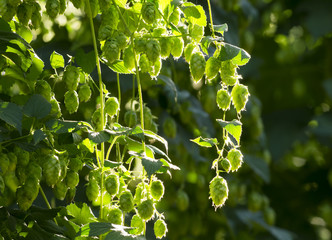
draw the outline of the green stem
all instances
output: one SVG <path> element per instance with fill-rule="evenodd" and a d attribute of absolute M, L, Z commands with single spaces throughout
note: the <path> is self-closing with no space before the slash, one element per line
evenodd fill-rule
<path fill-rule="evenodd" d="M 116 141 L 119 136 L 118 136 L 114 137 L 114 138 L 111 144 L 108 149 L 106 156 L 106 159 L 109 159 L 109 156 L 114 144 L 115 144 Z"/>
<path fill-rule="evenodd" d="M 91 10 L 90 4 L 89 0 L 86 0 L 86 6 L 87 14 L 89 18 L 90 25 L 92 37 L 95 56 L 95 58 L 97 69 L 99 82 L 100 100 L 100 104 L 101 112 L 100 110 L 101 116 L 101 123 L 104 128 L 105 123 L 104 114 L 104 100 L 103 89 L 104 91 L 102 79 L 101 70 L 98 52 L 96 38 L 93 20 Z M 101 143 L 101 157 L 100 162 L 102 170 L 101 179 L 101 193 L 103 193 L 104 175 L 103 166 L 104 168 L 104 154 L 105 150 L 104 147 L 104 143 Z M 100 205 L 100 216 L 103 216 L 103 194 L 101 194 Z"/>
<path fill-rule="evenodd" d="M 139 97 L 140 111 L 140 115 L 141 127 L 144 135 L 144 120 L 143 103 L 142 90 L 141 86 L 140 77 L 138 69 L 137 57 L 136 56 L 135 48 L 133 46 L 133 49 L 135 61 L 136 76 L 138 88 Z M 145 142 L 143 139 L 142 142 L 144 153 L 146 152 L 145 146 Z"/>
<path fill-rule="evenodd" d="M 48 208 L 48 209 L 52 209 L 52 208 L 43 190 L 41 186 L 39 186 L 39 190 Z M 54 222 L 58 225 L 56 218 L 54 218 Z"/>
<path fill-rule="evenodd" d="M 210 0 L 207 0 L 209 11 L 210 20 L 211 28 L 211 34 L 213 38 L 215 37 L 213 25 L 212 12 L 211 7 Z"/>

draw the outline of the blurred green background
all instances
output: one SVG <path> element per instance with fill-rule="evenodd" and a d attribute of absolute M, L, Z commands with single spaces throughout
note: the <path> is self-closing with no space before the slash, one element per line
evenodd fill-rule
<path fill-rule="evenodd" d="M 203 82 L 193 85 L 190 79 L 188 64 L 181 60 L 176 61 L 171 59 L 163 64 L 162 75 L 174 80 L 175 86 L 166 81 L 151 81 L 148 76 L 143 76 L 144 100 L 157 118 L 160 134 L 169 140 L 170 148 L 170 157 L 182 170 L 172 173 L 172 178 L 164 176 L 166 191 L 165 197 L 160 207 L 165 213 L 169 231 L 167 239 L 178 240 L 209 239 L 213 240 L 232 239 L 273 239 L 284 240 L 293 239 L 310 240 L 314 239 L 325 240 L 331 239 L 332 223 L 332 115 L 330 110 L 332 102 L 332 0 L 211 0 L 214 25 L 227 23 L 229 30 L 225 34 L 225 41 L 245 49 L 251 56 L 250 62 L 239 70 L 243 77 L 242 83 L 249 86 L 251 97 L 242 119 L 244 123 L 241 149 L 245 154 L 243 167 L 237 172 L 225 175 L 230 189 L 229 199 L 224 207 L 215 211 L 208 197 L 208 183 L 214 176 L 214 171 L 210 169 L 212 161 L 218 156 L 214 150 L 201 149 L 188 140 L 198 136 L 215 137 L 221 134 L 221 129 L 213 119 L 221 118 L 222 114 L 215 104 L 215 95 L 217 87 Z M 55 22 L 45 21 L 39 37 L 31 43 L 37 53 L 47 64 L 50 55 L 54 50 L 62 54 L 80 55 L 92 50 L 88 21 L 83 15 L 78 18 L 74 8 L 72 13 L 57 18 Z M 121 76 L 121 84 L 123 108 L 132 95 L 132 75 Z M 117 95 L 116 77 L 107 67 L 103 66 L 103 77 L 111 94 Z M 67 119 L 90 119 L 95 105 L 86 103 L 77 114 L 64 116 Z M 176 121 L 177 133 L 175 138 L 168 137 L 163 128 L 163 123 L 170 116 Z M 202 4 L 207 13 L 207 1 L 196 1 L 195 4 Z M 231 120 L 235 113 L 231 111 L 227 116 Z M 98 18 L 94 20 L 97 26 L 101 22 Z M 152 228 L 148 228 L 148 235 L 152 232 Z M 94 71 L 91 76 L 96 79 Z M 210 33 L 207 26 L 206 33 Z"/>

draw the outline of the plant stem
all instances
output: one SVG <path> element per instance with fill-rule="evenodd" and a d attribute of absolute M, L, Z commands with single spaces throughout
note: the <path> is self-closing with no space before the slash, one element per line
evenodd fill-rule
<path fill-rule="evenodd" d="M 99 82 L 100 100 L 100 106 L 101 112 L 100 110 L 101 116 L 101 123 L 104 128 L 105 123 L 104 114 L 104 97 L 103 93 L 104 89 L 102 79 L 101 70 L 98 52 L 96 38 L 94 27 L 90 4 L 89 0 L 86 0 L 86 4 L 87 8 L 86 8 L 89 19 L 92 37 L 94 50 L 97 69 Z M 104 174 L 103 170 L 104 164 L 104 154 L 105 150 L 104 147 L 104 143 L 101 143 L 101 147 L 100 162 L 102 170 L 101 177 L 101 190 L 100 209 L 100 216 L 103 216 L 103 196 Z"/>
<path fill-rule="evenodd" d="M 210 20 L 211 28 L 211 34 L 213 38 L 215 37 L 213 25 L 212 12 L 211 7 L 210 0 L 207 0 L 209 11 Z"/>
<path fill-rule="evenodd" d="M 133 45 L 133 49 L 135 61 L 136 76 L 138 88 L 139 97 L 140 111 L 140 115 L 141 127 L 144 135 L 144 119 L 143 102 L 142 91 L 140 79 L 140 75 L 139 75 L 137 59 L 136 52 L 134 47 Z M 144 153 L 146 152 L 145 145 L 145 141 L 143 138 L 142 142 Z"/>
<path fill-rule="evenodd" d="M 52 209 L 52 208 L 43 190 L 41 186 L 39 186 L 39 190 L 48 208 L 48 209 Z M 57 221 L 54 217 L 54 222 L 58 225 Z"/>

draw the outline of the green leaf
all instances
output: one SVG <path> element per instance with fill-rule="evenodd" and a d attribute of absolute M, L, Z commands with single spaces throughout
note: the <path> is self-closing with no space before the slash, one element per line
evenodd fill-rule
<path fill-rule="evenodd" d="M 28 49 L 32 49 L 32 48 L 29 44 L 29 43 L 24 40 L 19 34 L 11 32 L 4 31 L 0 31 L 0 43 L 3 42 L 8 42 L 12 40 L 18 40 L 22 43 L 23 43 L 26 48 Z"/>
<path fill-rule="evenodd" d="M 92 128 L 88 123 L 81 121 L 75 121 L 65 120 L 67 121 L 61 120 L 53 119 L 47 122 L 46 121 L 46 126 L 49 130 L 58 134 L 62 133 L 66 133 L 71 132 L 80 128 L 85 128 L 92 129 Z"/>
<path fill-rule="evenodd" d="M 58 208 L 47 209 L 39 207 L 32 205 L 29 210 L 31 217 L 37 220 L 46 220 L 55 218 L 59 212 L 60 212 L 62 208 L 58 207 Z"/>
<path fill-rule="evenodd" d="M 158 141 L 164 145 L 166 152 L 168 152 L 168 142 L 166 141 L 167 140 L 157 134 L 149 130 L 144 130 L 144 135 Z"/>
<path fill-rule="evenodd" d="M 87 53 L 85 53 L 83 49 L 79 49 L 76 54 L 75 56 L 75 60 L 78 65 L 82 68 L 85 73 L 89 74 L 93 71 L 96 66 L 96 61 L 94 51 L 91 51 Z"/>
<path fill-rule="evenodd" d="M 161 11 L 161 12 L 165 12 L 163 11 L 170 5 L 171 1 L 172 0 L 161 0 L 163 1 L 159 1 L 159 7 Z"/>
<path fill-rule="evenodd" d="M 131 235 L 124 231 L 111 231 L 105 238 L 105 240 L 146 240 L 146 238 L 142 236 L 132 235 Z"/>
<path fill-rule="evenodd" d="M 45 117 L 50 113 L 51 109 L 51 105 L 45 98 L 38 94 L 33 94 L 25 105 L 23 109 L 23 113 L 30 117 L 36 117 L 37 119 L 41 119 Z"/>
<path fill-rule="evenodd" d="M 169 162 L 171 162 L 171 160 L 166 153 L 161 150 L 155 146 L 153 145 L 146 145 L 147 147 L 148 148 L 152 150 L 154 154 L 158 154 L 164 157 Z"/>
<path fill-rule="evenodd" d="M 225 22 L 225 24 L 217 25 L 213 25 L 214 31 L 221 33 L 223 35 L 225 34 L 223 33 L 228 31 L 228 26 Z"/>
<path fill-rule="evenodd" d="M 199 145 L 199 146 L 206 147 L 212 147 L 218 144 L 218 142 L 216 138 L 202 138 L 201 136 L 195 139 L 189 141 L 191 141 Z"/>
<path fill-rule="evenodd" d="M 124 8 L 126 7 L 127 1 L 128 0 L 115 0 L 115 2 L 119 7 Z"/>
<path fill-rule="evenodd" d="M 240 48 L 227 43 L 225 43 L 220 52 L 219 58 L 221 61 L 232 60 L 233 63 L 239 66 L 245 65 L 249 60 L 250 59 L 250 55 L 244 50 Z"/>
<path fill-rule="evenodd" d="M 74 217 L 71 221 L 79 225 L 83 225 L 88 223 L 96 221 L 96 219 L 91 210 L 86 203 L 83 203 L 82 206 L 78 206 L 77 203 L 72 203 L 66 207 L 68 215 Z"/>
<path fill-rule="evenodd" d="M 38 129 L 34 132 L 33 137 L 35 146 L 36 145 L 41 141 L 47 137 L 47 136 L 41 129 Z"/>
<path fill-rule="evenodd" d="M 172 98 L 174 98 L 175 103 L 177 100 L 177 89 L 175 84 L 172 79 L 164 75 L 158 75 L 158 80 L 160 80 L 165 83 L 165 84 L 168 88 L 169 89 L 171 90 L 169 91 Z"/>
<path fill-rule="evenodd" d="M 192 24 L 196 24 L 205 27 L 207 24 L 205 12 L 202 6 L 198 5 L 195 5 L 191 3 L 184 3 L 182 9 L 182 10 L 187 18 L 189 18 L 189 20 Z"/>
<path fill-rule="evenodd" d="M 80 233 L 81 231 L 81 236 L 87 236 L 91 237 L 94 236 L 98 236 L 105 233 L 109 232 L 112 228 L 112 224 L 111 223 L 103 222 L 91 222 L 81 227 Z"/>
<path fill-rule="evenodd" d="M 102 132 L 89 132 L 88 137 L 89 139 L 95 143 L 100 144 L 98 143 L 106 142 L 110 139 L 110 135 L 106 132 L 104 131 L 100 131 Z"/>
<path fill-rule="evenodd" d="M 244 157 L 244 162 L 248 164 L 251 169 L 260 177 L 267 183 L 271 182 L 270 181 L 270 172 L 268 164 L 262 159 L 258 157 L 251 155 L 245 154 Z"/>
<path fill-rule="evenodd" d="M 167 167 L 173 170 L 179 170 L 181 169 L 177 166 L 169 162 L 162 158 L 160 160 L 163 164 L 163 166 Z"/>
<path fill-rule="evenodd" d="M 241 122 L 237 120 L 233 120 L 229 122 L 230 121 L 225 121 L 221 119 L 217 119 L 217 121 L 222 127 L 226 129 L 228 133 L 232 135 L 236 140 L 239 146 L 240 140 L 240 139 L 242 132 L 242 124 Z"/>
<path fill-rule="evenodd" d="M 144 152 L 144 149 L 141 142 L 136 141 L 128 137 L 124 137 L 122 138 L 118 138 L 120 143 L 125 145 L 127 146 L 129 151 L 132 151 L 137 153 L 138 154 L 142 154 Z M 150 158 L 154 159 L 153 151 L 151 149 L 147 148 L 145 150 L 146 150 L 145 154 Z"/>
<path fill-rule="evenodd" d="M 156 160 L 148 157 L 142 157 L 142 164 L 147 173 L 149 177 L 156 172 L 161 168 L 163 164 L 160 160 Z"/>
<path fill-rule="evenodd" d="M 0 102 L 0 118 L 8 124 L 14 127 L 18 130 L 21 135 L 22 132 L 22 121 L 23 115 L 22 111 L 20 107 L 13 103 L 7 102 Z"/>
<path fill-rule="evenodd" d="M 104 64 L 105 62 L 114 72 L 122 74 L 131 74 L 135 73 L 131 71 L 125 67 L 123 62 L 122 60 L 118 60 L 112 63 L 111 64 L 107 62 L 107 64 L 104 60 Z"/>
<path fill-rule="evenodd" d="M 105 167 L 114 168 L 121 165 L 123 164 L 120 162 L 116 162 L 108 160 L 106 160 L 105 159 L 104 164 Z"/>
<path fill-rule="evenodd" d="M 42 72 L 44 67 L 44 62 L 36 55 L 35 55 L 31 57 L 32 59 L 32 63 L 26 75 L 26 78 L 29 80 L 28 83 L 29 84 L 31 89 L 33 89 L 34 85 L 33 85 L 36 79 L 38 79 L 38 78 Z"/>
<path fill-rule="evenodd" d="M 60 68 L 64 68 L 64 60 L 63 56 L 55 51 L 54 50 L 50 57 L 50 63 L 52 67 L 53 68 L 55 69 Z"/>

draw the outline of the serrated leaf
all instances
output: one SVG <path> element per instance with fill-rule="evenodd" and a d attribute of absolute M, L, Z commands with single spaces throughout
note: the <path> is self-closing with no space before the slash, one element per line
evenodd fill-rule
<path fill-rule="evenodd" d="M 64 60 L 63 56 L 55 51 L 54 50 L 50 57 L 50 63 L 52 67 L 53 68 L 55 69 L 60 68 L 64 68 Z"/>
<path fill-rule="evenodd" d="M 163 164 L 160 160 L 156 160 L 148 157 L 142 157 L 142 164 L 147 173 L 149 177 L 156 172 L 161 168 Z"/>
<path fill-rule="evenodd" d="M 118 138 L 120 143 L 121 143 L 127 146 L 129 151 L 132 151 L 138 154 L 142 154 L 144 151 L 144 149 L 142 143 L 134 140 L 128 137 L 124 137 L 122 138 Z M 147 157 L 154 159 L 153 151 L 151 149 L 147 148 L 145 148 L 145 153 Z"/>
<path fill-rule="evenodd" d="M 166 153 L 161 150 L 155 146 L 153 145 L 147 145 L 148 148 L 152 150 L 154 154 L 158 154 L 164 157 L 165 157 L 168 162 L 171 162 L 171 160 Z"/>
<path fill-rule="evenodd" d="M 66 207 L 68 215 L 73 216 L 72 222 L 73 222 L 79 225 L 83 225 L 88 223 L 96 221 L 96 219 L 91 210 L 86 203 L 83 203 L 82 206 L 78 206 L 77 203 L 73 204 L 71 204 Z"/>
<path fill-rule="evenodd" d="M 51 105 L 45 98 L 38 94 L 35 94 L 31 96 L 28 101 L 25 105 L 23 109 L 23 113 L 26 115 L 30 117 L 34 117 L 38 119 L 41 119 L 45 117 L 50 113 L 52 105 L 51 107 Z"/>
<path fill-rule="evenodd" d="M 146 238 L 142 236 L 132 235 L 124 231 L 111 231 L 105 238 L 105 240 L 146 240 Z"/>
<path fill-rule="evenodd" d="M 91 51 L 87 53 L 85 53 L 83 49 L 79 49 L 76 54 L 75 56 L 75 60 L 76 62 L 82 69 L 85 73 L 89 74 L 93 71 L 96 66 L 96 61 L 94 51 Z"/>
<path fill-rule="evenodd" d="M 14 127 L 18 130 L 21 135 L 22 132 L 22 121 L 23 115 L 22 111 L 20 107 L 13 103 L 7 102 L 0 102 L 0 118 L 8 124 Z"/>
<path fill-rule="evenodd" d="M 26 74 L 26 78 L 30 81 L 28 82 L 31 87 L 32 88 L 33 88 L 33 84 L 35 81 L 35 79 L 39 79 L 38 78 L 42 72 L 44 67 L 44 62 L 36 55 L 35 55 L 31 57 L 32 61 L 32 63 L 30 67 L 28 72 Z"/>
<path fill-rule="evenodd" d="M 89 132 L 88 137 L 90 140 L 97 144 L 104 142 L 106 142 L 110 139 L 110 135 L 106 132 L 104 131 L 100 131 L 102 132 Z"/>
<path fill-rule="evenodd" d="M 37 129 L 34 133 L 33 135 L 34 143 L 35 145 L 39 143 L 40 141 L 44 140 L 47 136 L 41 129 Z"/>
<path fill-rule="evenodd" d="M 220 52 L 219 58 L 221 61 L 225 61 L 230 60 L 235 64 L 239 66 L 245 65 L 250 59 L 250 55 L 244 50 L 236 46 L 226 43 L 225 43 Z"/>
<path fill-rule="evenodd" d="M 223 35 L 225 34 L 223 33 L 228 31 L 228 26 L 225 22 L 225 24 L 217 25 L 213 25 L 214 31 L 221 33 Z"/>
<path fill-rule="evenodd" d="M 166 152 L 168 152 L 168 142 L 166 141 L 167 140 L 157 134 L 149 130 L 144 130 L 144 135 L 151 138 L 156 140 L 163 144 L 165 148 Z"/>
<path fill-rule="evenodd" d="M 165 12 L 163 11 L 170 5 L 171 1 L 172 0 L 161 0 L 163 1 L 159 1 L 159 7 L 161 11 L 161 12 Z"/>
<path fill-rule="evenodd" d="M 230 121 L 225 121 L 221 119 L 217 119 L 217 121 L 221 126 L 222 127 L 226 129 L 228 133 L 232 135 L 236 140 L 239 146 L 240 140 L 240 139 L 242 132 L 242 124 L 241 122 L 237 120 L 233 120 L 229 122 Z"/>
<path fill-rule="evenodd" d="M 128 0 L 115 0 L 115 2 L 119 7 L 124 8 L 126 7 L 127 1 Z"/>
<path fill-rule="evenodd" d="M 181 169 L 177 166 L 169 162 L 162 158 L 160 160 L 163 164 L 163 166 L 167 167 L 173 170 L 179 170 Z"/>
<path fill-rule="evenodd" d="M 129 69 L 125 67 L 123 62 L 122 60 L 118 60 L 114 62 L 110 64 L 111 63 L 107 63 L 107 64 L 114 72 L 122 74 L 131 74 L 135 73 L 129 70 Z"/>
<path fill-rule="evenodd" d="M 111 223 L 103 222 L 91 222 L 81 227 L 80 232 L 82 237 L 83 236 L 87 236 L 91 237 L 94 236 L 98 236 L 105 233 L 109 232 L 112 228 L 112 224 Z"/>
<path fill-rule="evenodd" d="M 192 24 L 196 24 L 205 27 L 207 23 L 206 18 L 205 12 L 202 6 L 198 5 L 196 5 L 187 2 L 186 4 L 185 2 L 181 8 L 185 15 L 189 20 Z"/>
<path fill-rule="evenodd" d="M 120 162 L 116 162 L 108 160 L 105 160 L 104 162 L 104 166 L 107 167 L 112 168 L 122 165 L 122 163 Z"/>
<path fill-rule="evenodd" d="M 197 139 L 189 140 L 191 141 L 199 145 L 199 146 L 206 147 L 212 147 L 218 144 L 218 142 L 216 138 L 202 138 L 201 136 L 199 137 L 195 138 Z"/>

